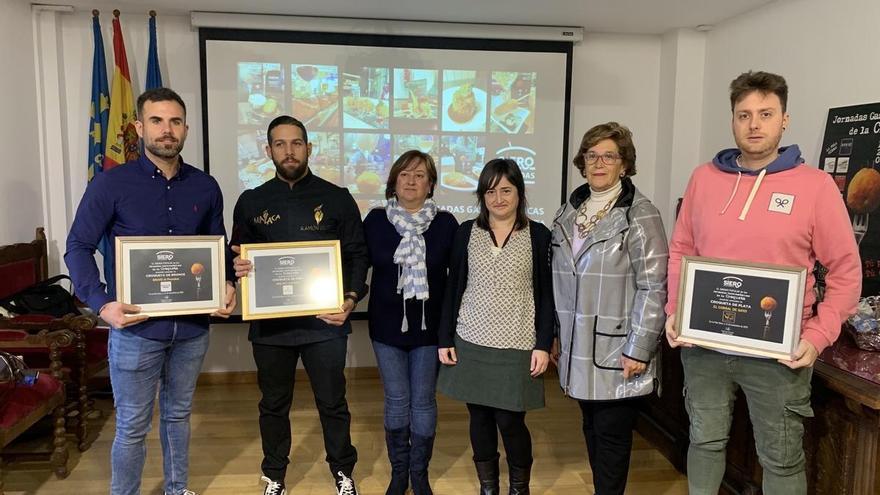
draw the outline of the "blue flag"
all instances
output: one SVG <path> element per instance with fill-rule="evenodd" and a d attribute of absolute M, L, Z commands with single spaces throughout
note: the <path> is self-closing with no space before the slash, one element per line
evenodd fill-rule
<path fill-rule="evenodd" d="M 104 151 L 107 134 L 109 114 L 109 92 L 103 39 L 99 22 L 98 12 L 94 10 L 93 19 L 94 49 L 91 98 L 90 109 L 88 160 L 88 181 L 93 180 L 96 175 L 103 172 Z M 105 275 L 114 269 L 108 263 L 106 253 L 111 249 L 106 234 L 98 243 L 98 249 L 104 258 L 104 271 Z"/>
<path fill-rule="evenodd" d="M 156 25 L 155 12 L 150 12 L 149 27 L 149 38 L 148 57 L 146 73 L 146 79 L 145 90 L 163 87 L 157 51 L 157 44 Z"/>
<path fill-rule="evenodd" d="M 93 17 L 94 48 L 89 130 L 88 164 L 88 181 L 92 180 L 96 174 L 103 171 L 103 156 L 107 132 L 109 113 L 109 92 L 103 40 L 97 12 Z"/>

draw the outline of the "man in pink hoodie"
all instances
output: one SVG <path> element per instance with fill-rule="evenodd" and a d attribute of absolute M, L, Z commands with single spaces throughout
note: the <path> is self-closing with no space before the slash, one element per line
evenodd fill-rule
<path fill-rule="evenodd" d="M 778 147 L 790 119 L 786 111 L 788 87 L 782 76 L 764 72 L 747 72 L 734 79 L 730 86 L 732 128 L 737 148 L 720 151 L 711 163 L 702 164 L 692 173 L 672 236 L 668 269 L 667 340 L 672 347 L 682 346 L 686 405 L 690 420 L 690 446 L 687 454 L 689 494 L 717 494 L 724 474 L 726 449 L 736 388 L 741 388 L 746 396 L 756 439 L 756 448 L 764 471 L 763 492 L 772 495 L 806 494 L 805 461 L 803 447 L 803 418 L 812 416 L 810 389 L 812 366 L 820 353 L 837 340 L 843 320 L 854 312 L 861 289 L 860 258 L 842 196 L 829 174 L 804 164 L 797 146 Z M 677 308 L 681 257 L 689 255 L 803 267 L 809 269 L 804 300 L 801 339 L 792 360 L 772 360 L 718 352 L 680 342 L 674 316 Z M 828 268 L 825 298 L 815 306 L 813 267 L 816 260 Z"/>

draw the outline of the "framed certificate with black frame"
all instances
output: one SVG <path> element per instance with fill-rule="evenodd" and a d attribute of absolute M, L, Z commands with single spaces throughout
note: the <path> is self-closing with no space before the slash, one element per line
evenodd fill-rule
<path fill-rule="evenodd" d="M 154 317 L 163 316 L 213 313 L 224 306 L 226 278 L 225 273 L 226 258 L 224 236 L 120 236 L 115 239 L 116 267 L 116 291 L 117 301 L 140 306 L 142 314 Z"/>
<path fill-rule="evenodd" d="M 241 244 L 241 257 L 251 261 L 253 270 L 246 276 L 241 278 L 242 309 L 242 319 L 247 320 L 312 315 L 341 312 L 344 300 L 342 282 L 341 246 L 339 240 L 277 243 Z"/>
<path fill-rule="evenodd" d="M 790 360 L 799 344 L 807 268 L 754 263 L 690 256 L 683 256 L 681 264 L 678 311 L 675 318 L 680 341 L 715 349 L 762 357 Z"/>

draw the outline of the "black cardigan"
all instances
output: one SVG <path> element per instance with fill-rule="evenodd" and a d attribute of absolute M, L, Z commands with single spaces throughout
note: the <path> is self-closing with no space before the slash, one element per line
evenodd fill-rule
<path fill-rule="evenodd" d="M 554 335 L 555 319 L 550 258 L 551 231 L 542 224 L 530 220 L 529 225 L 532 248 L 532 273 L 535 307 L 536 349 L 550 352 Z M 461 302 L 467 285 L 468 275 L 468 254 L 467 249 L 474 222 L 470 220 L 463 223 L 458 229 L 453 242 L 450 263 L 450 270 L 438 333 L 439 347 L 454 347 L 454 339 Z"/>

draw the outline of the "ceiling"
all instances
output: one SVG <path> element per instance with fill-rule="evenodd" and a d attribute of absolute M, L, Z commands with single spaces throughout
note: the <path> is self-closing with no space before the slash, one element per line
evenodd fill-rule
<path fill-rule="evenodd" d="M 72 5 L 78 10 L 101 9 L 102 13 L 117 8 L 124 13 L 141 13 L 152 8 L 162 15 L 187 14 L 191 11 L 228 12 L 381 19 L 516 24 L 583 27 L 588 32 L 643 34 L 660 34 L 676 28 L 693 28 L 699 25 L 713 25 L 778 0 L 430 0 L 252 0 L 248 2 L 237 0 L 134 0 L 118 0 L 107 2 L 98 0 L 40 0 L 40 3 L 54 3 Z"/>

